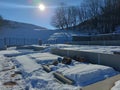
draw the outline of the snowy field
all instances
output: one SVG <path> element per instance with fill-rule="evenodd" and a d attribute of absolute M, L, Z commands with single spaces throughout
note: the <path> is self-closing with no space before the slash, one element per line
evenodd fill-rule
<path fill-rule="evenodd" d="M 45 50 L 41 51 L 25 50 L 16 50 L 16 48 L 11 48 L 7 50 L 0 51 L 0 90 L 42 90 L 80 90 L 80 88 L 86 86 L 100 81 L 110 77 L 119 74 L 115 70 L 110 67 L 98 65 L 87 63 L 83 63 L 72 60 L 71 64 L 69 65 L 64 64 L 60 63 L 57 65 L 52 65 L 53 62 L 57 60 L 60 56 L 54 55 L 50 53 L 50 49 L 54 47 L 59 48 L 74 47 L 70 45 L 62 45 L 58 44 L 60 45 L 52 45 Z M 53 73 L 57 72 L 74 81 L 74 84 L 72 85 L 62 84 L 56 80 L 56 79 L 53 74 Z M 49 65 L 52 71 L 48 73 L 43 69 L 42 65 Z M 115 89 L 119 86 L 118 84 L 120 82 L 116 82 L 118 83 L 112 88 L 112 90 L 118 90 L 120 89 Z M 5 57 L 8 56 L 10 57 Z"/>

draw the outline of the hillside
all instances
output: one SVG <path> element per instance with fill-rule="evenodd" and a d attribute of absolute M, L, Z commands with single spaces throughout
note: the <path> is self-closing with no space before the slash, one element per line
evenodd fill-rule
<path fill-rule="evenodd" d="M 17 22 L 15 21 L 4 20 L 4 24 L 1 28 L 0 33 L 0 38 L 8 38 L 6 37 L 11 38 L 35 38 L 44 39 L 42 40 L 46 39 L 45 36 L 43 38 L 43 34 L 46 33 L 46 37 L 50 34 L 51 36 L 52 32 L 51 33 L 47 33 L 48 31 L 49 30 L 43 27 L 38 26 L 30 24 Z"/>
<path fill-rule="evenodd" d="M 8 20 L 3 20 L 3 26 L 5 26 L 9 28 L 11 27 L 12 28 L 17 28 L 21 26 L 21 27 L 25 28 L 26 27 L 33 28 L 46 29 L 46 28 L 39 26 L 26 23 L 14 21 Z"/>
<path fill-rule="evenodd" d="M 0 46 L 2 46 L 2 47 L 6 45 L 9 46 L 19 45 L 34 44 L 38 44 L 38 41 L 41 40 L 42 40 L 42 43 L 63 43 L 73 40 L 71 39 L 73 35 L 80 35 L 80 32 L 79 31 L 69 30 L 70 31 L 64 30 L 52 30 L 48 29 L 38 26 L 30 24 L 15 22 L 16 21 L 11 21 L 5 20 L 4 22 L 4 26 L 3 24 L 2 28 L 0 28 L 0 44 L 1 42 Z"/>

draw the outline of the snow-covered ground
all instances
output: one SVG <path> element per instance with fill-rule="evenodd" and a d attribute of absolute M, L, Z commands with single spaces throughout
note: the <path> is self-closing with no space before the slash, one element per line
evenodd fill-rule
<path fill-rule="evenodd" d="M 111 90 L 120 90 L 120 80 L 116 82 L 114 88 L 113 86 Z"/>
<path fill-rule="evenodd" d="M 75 81 L 75 85 L 74 83 L 75 86 L 79 86 L 81 87 L 89 85 L 99 81 L 103 80 L 112 76 L 116 75 L 116 70 L 115 72 L 112 68 L 104 66 L 98 65 L 89 64 L 81 63 L 74 61 L 73 61 L 71 65 L 65 66 L 67 65 L 60 64 L 57 66 L 51 66 L 52 69 L 57 71 L 58 72 L 62 73 L 62 74 L 71 79 Z"/>
<path fill-rule="evenodd" d="M 25 87 L 25 82 L 21 75 L 19 74 L 15 74 L 16 71 L 19 71 L 17 69 L 11 61 L 7 58 L 2 55 L 0 55 L 0 90 L 25 90 L 26 86 Z"/>
<path fill-rule="evenodd" d="M 27 89 L 25 90 L 80 90 L 80 88 L 99 81 L 103 80 L 107 78 L 115 75 L 119 73 L 110 67 L 98 65 L 87 63 L 82 63 L 72 60 L 72 62 L 70 65 L 66 65 L 61 63 L 60 62 L 57 66 L 51 65 L 52 62 L 56 61 L 59 56 L 51 54 L 50 55 L 49 49 L 53 47 L 52 45 L 51 47 L 49 47 L 45 50 L 41 51 L 23 50 L 16 50 L 15 48 L 11 48 L 7 50 L 0 51 L 0 89 L 3 88 L 5 89 L 3 90 L 21 90 L 21 87 L 23 90 Z M 53 73 L 58 72 L 69 78 L 74 81 L 74 84 L 72 85 L 62 84 L 57 81 L 53 74 Z M 49 66 L 50 67 L 52 71 L 49 73 L 48 73 L 43 69 L 42 65 L 44 65 L 45 64 L 50 64 Z M 12 85 L 12 87 L 4 85 L 5 81 L 6 83 L 8 81 L 12 81 L 17 83 L 17 85 Z M 54 45 L 57 47 L 62 48 L 67 47 L 72 45 Z M 16 71 L 20 71 L 22 73 L 14 77 L 11 77 Z M 10 57 L 4 57 L 8 55 Z"/>

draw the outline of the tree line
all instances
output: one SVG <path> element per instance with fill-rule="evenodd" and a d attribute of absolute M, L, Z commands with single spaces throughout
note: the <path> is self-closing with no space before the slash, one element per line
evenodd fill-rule
<path fill-rule="evenodd" d="M 114 31 L 116 26 L 120 25 L 120 0 L 83 0 L 83 2 L 78 6 L 67 6 L 67 5 L 63 3 L 57 8 L 56 9 L 51 21 L 52 26 L 56 27 L 54 28 L 65 29 L 69 29 L 70 27 L 74 27 L 74 30 L 77 25 L 80 28 L 84 27 L 83 26 L 87 29 L 91 30 L 94 29 L 98 30 L 98 32 L 103 33 L 109 33 Z"/>

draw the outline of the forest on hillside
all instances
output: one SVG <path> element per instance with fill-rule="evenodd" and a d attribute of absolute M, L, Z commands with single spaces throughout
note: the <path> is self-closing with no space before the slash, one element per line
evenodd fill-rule
<path fill-rule="evenodd" d="M 81 6 L 67 6 L 67 4 L 63 3 L 61 3 L 60 7 L 56 8 L 56 10 L 53 16 L 51 21 L 51 25 L 55 27 L 56 28 L 60 29 L 64 29 L 85 30 L 87 29 L 89 31 L 94 30 L 94 29 L 98 31 L 98 32 L 103 34 L 104 33 L 110 33 L 114 32 L 116 27 L 119 26 L 120 26 L 120 0 L 83 0 L 83 2 L 79 5 Z"/>

